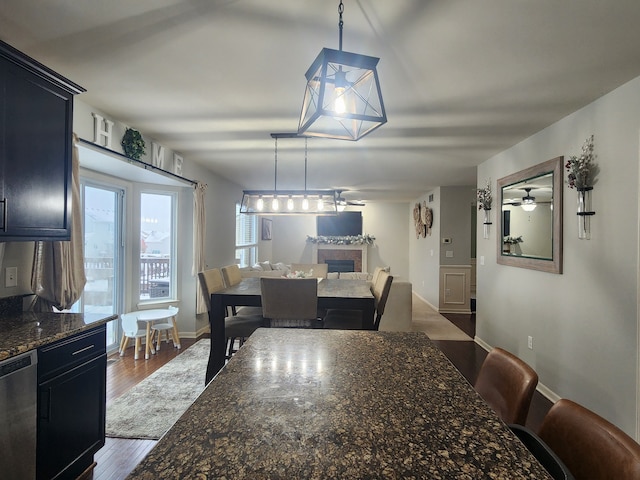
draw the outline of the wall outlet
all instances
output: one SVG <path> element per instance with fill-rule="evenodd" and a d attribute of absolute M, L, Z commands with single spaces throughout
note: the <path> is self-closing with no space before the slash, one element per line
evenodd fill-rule
<path fill-rule="evenodd" d="M 533 338 L 532 336 L 528 336 L 527 343 L 528 341 L 528 347 L 529 349 L 533 349 Z"/>
<path fill-rule="evenodd" d="M 17 267 L 7 267 L 5 273 L 5 287 L 15 287 L 18 285 L 17 278 Z"/>
<path fill-rule="evenodd" d="M 485 258 L 484 256 L 480 256 L 480 265 L 485 265 Z"/>

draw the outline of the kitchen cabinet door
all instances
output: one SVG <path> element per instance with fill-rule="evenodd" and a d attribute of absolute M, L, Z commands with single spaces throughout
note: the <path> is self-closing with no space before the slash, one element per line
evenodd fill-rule
<path fill-rule="evenodd" d="M 71 168 L 73 95 L 78 89 L 68 88 L 67 81 L 45 67 L 15 51 L 5 44 L 0 44 L 0 168 L 2 175 L 0 182 L 0 241 L 29 240 L 68 240 L 70 236 L 71 206 Z"/>

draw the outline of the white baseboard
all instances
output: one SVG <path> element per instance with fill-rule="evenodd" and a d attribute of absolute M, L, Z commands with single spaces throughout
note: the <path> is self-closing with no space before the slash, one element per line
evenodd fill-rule
<path fill-rule="evenodd" d="M 438 311 L 438 307 L 432 304 L 427 300 L 420 295 L 414 291 L 412 293 L 416 295 L 419 299 L 425 303 L 430 307 L 436 311 Z"/>

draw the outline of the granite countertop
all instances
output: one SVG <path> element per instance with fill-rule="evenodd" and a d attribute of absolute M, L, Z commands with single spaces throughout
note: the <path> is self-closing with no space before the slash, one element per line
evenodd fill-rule
<path fill-rule="evenodd" d="M 116 318 L 118 315 L 98 314 L 64 313 L 49 313 L 19 312 L 17 313 L 0 313 L 0 361 L 70 336 L 81 331 L 96 327 Z"/>
<path fill-rule="evenodd" d="M 129 479 L 231 478 L 236 479 L 358 479 L 364 478 L 497 479 L 550 479 L 549 475 L 424 333 L 288 329 L 258 329 L 210 383 L 200 396 L 131 473 Z"/>

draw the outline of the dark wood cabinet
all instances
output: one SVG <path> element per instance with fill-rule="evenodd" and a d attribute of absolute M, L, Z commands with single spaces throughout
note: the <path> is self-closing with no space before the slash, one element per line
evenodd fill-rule
<path fill-rule="evenodd" d="M 71 172 L 73 96 L 85 90 L 5 43 L 0 42 L 0 241 L 33 240 L 68 240 L 70 236 L 71 206 Z"/>
<path fill-rule="evenodd" d="M 104 444 L 105 438 L 106 386 L 106 325 L 81 333 L 38 349 L 38 410 L 36 479 L 74 479 L 93 466 L 93 456 Z"/>

